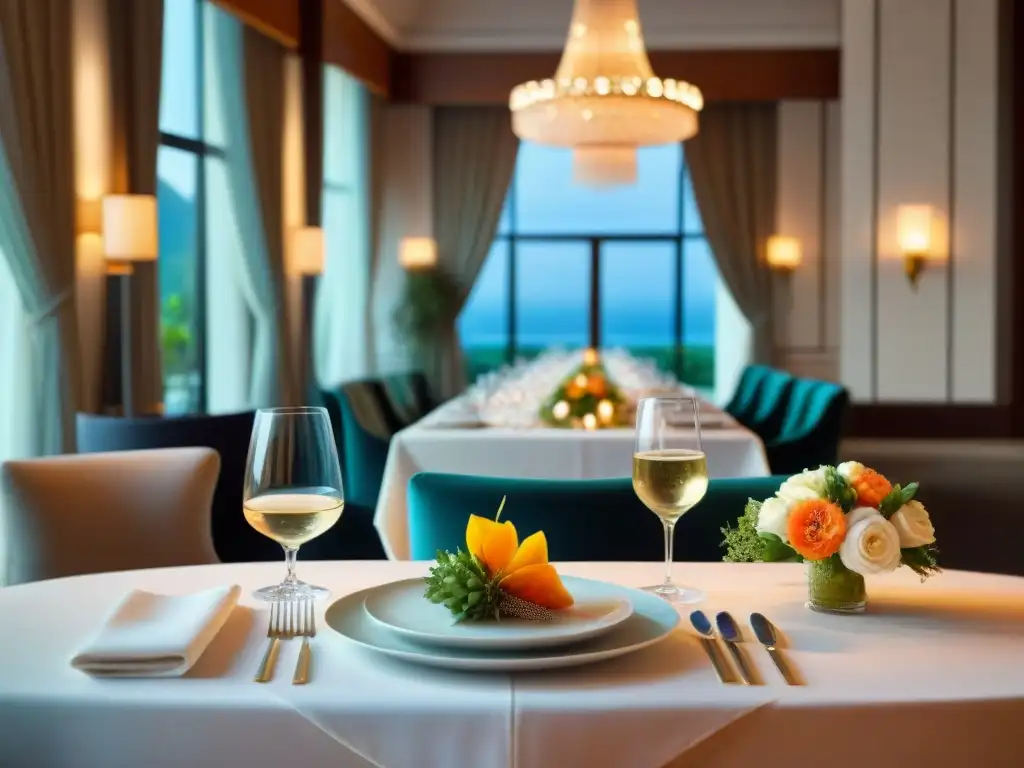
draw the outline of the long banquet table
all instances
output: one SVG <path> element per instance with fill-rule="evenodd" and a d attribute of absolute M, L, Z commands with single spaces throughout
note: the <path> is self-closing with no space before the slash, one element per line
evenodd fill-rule
<path fill-rule="evenodd" d="M 539 479 L 597 479 L 629 476 L 631 470 L 635 430 L 629 428 L 589 431 L 537 427 L 521 428 L 474 426 L 467 420 L 464 404 L 457 399 L 446 404 L 419 422 L 399 432 L 392 438 L 375 515 L 375 524 L 389 558 L 403 560 L 410 558 L 407 510 L 407 490 L 409 479 L 418 472 L 425 471 L 512 478 L 521 477 Z M 718 413 L 719 421 L 702 429 L 702 446 L 707 456 L 709 475 L 713 478 L 765 476 L 770 473 L 763 444 L 756 434 Z"/>
<path fill-rule="evenodd" d="M 1024 579 L 950 571 L 923 584 L 904 571 L 869 580 L 869 613 L 854 618 L 817 614 L 804 608 L 805 578 L 802 565 L 681 564 L 677 576 L 708 591 L 705 612 L 729 609 L 744 625 L 751 610 L 763 611 L 785 633 L 787 659 L 806 684 L 787 688 L 758 646 L 743 644 L 764 685 L 721 685 L 691 631 L 685 625 L 653 648 L 599 665 L 546 673 L 502 674 L 445 673 L 392 661 L 348 644 L 320 620 L 313 644 L 312 682 L 304 687 L 289 684 L 299 642 L 285 643 L 274 682 L 262 686 L 251 681 L 265 644 L 267 612 L 254 610 L 249 591 L 281 577 L 282 564 L 268 563 L 165 569 L 78 577 L 0 589 L 0 765 L 5 767 L 326 766 L 337 768 L 546 768 L 553 765 L 628 768 L 824 765 L 855 768 L 1024 765 Z M 228 583 L 242 585 L 243 599 L 199 663 L 184 678 L 96 679 L 72 669 L 68 661 L 130 589 L 140 588 L 174 595 Z M 332 588 L 336 596 L 375 584 L 425 573 L 425 562 L 300 563 L 300 576 Z M 572 564 L 560 566 L 561 572 L 637 586 L 660 577 L 659 564 Z"/>

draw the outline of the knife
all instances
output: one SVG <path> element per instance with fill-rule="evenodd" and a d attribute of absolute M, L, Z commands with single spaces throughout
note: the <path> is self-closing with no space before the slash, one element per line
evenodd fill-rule
<path fill-rule="evenodd" d="M 788 685 L 799 685 L 795 678 L 782 657 L 781 653 L 777 647 L 777 636 L 774 627 L 766 617 L 759 613 L 752 613 L 750 617 L 751 626 L 757 638 L 764 646 L 780 674 Z"/>
<path fill-rule="evenodd" d="M 729 613 L 724 611 L 717 614 L 716 621 L 718 629 L 735 661 L 744 684 L 751 685 L 758 684 L 746 663 L 743 655 L 737 644 L 743 640 L 738 627 Z"/>
<path fill-rule="evenodd" d="M 731 682 L 731 674 L 726 671 L 726 666 L 720 661 L 712 625 L 706 615 L 701 610 L 695 610 L 690 615 L 691 623 L 700 636 L 701 643 L 710 659 L 721 682 L 726 683 Z"/>

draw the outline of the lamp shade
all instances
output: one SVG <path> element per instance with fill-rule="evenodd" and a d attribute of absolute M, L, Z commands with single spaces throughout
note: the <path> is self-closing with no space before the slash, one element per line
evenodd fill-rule
<path fill-rule="evenodd" d="M 292 264 L 297 274 L 304 275 L 318 275 L 324 272 L 325 250 L 323 230 L 318 227 L 301 227 L 294 230 L 292 240 Z"/>
<path fill-rule="evenodd" d="M 773 235 L 768 239 L 767 248 L 767 262 L 773 269 L 792 270 L 800 265 L 802 258 L 802 249 L 800 241 L 794 237 L 779 235 Z"/>
<path fill-rule="evenodd" d="M 404 269 L 428 269 L 437 265 L 437 250 L 435 241 L 431 238 L 416 237 L 402 239 L 399 251 L 399 262 Z"/>
<path fill-rule="evenodd" d="M 929 205 L 918 205 L 901 205 L 897 210 L 897 236 L 900 249 L 904 254 L 914 254 L 927 255 L 931 250 L 933 243 L 932 233 L 933 225 L 933 207 Z"/>
<path fill-rule="evenodd" d="M 157 258 L 158 248 L 157 203 L 154 195 L 108 195 L 103 200 L 103 232 L 104 252 L 106 259 L 114 261 L 152 261 Z"/>

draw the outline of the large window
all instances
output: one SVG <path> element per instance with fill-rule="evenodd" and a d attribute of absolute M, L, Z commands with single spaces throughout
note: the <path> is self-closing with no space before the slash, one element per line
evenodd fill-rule
<path fill-rule="evenodd" d="M 205 265 L 205 196 L 206 158 L 223 156 L 220 149 L 208 143 L 204 134 L 203 88 L 204 74 L 204 0 L 165 0 L 160 115 L 160 144 L 157 166 L 157 189 L 159 224 L 159 271 L 161 318 L 161 348 L 165 390 L 164 399 L 166 413 L 177 414 L 202 411 L 206 405 L 203 349 Z"/>
<path fill-rule="evenodd" d="M 458 323 L 471 377 L 505 362 L 535 356 L 548 347 L 574 348 L 594 344 L 604 347 L 625 347 L 638 356 L 649 358 L 693 385 L 709 389 L 714 383 L 715 298 L 718 276 L 696 205 L 680 144 L 640 149 L 637 185 L 600 190 L 573 184 L 571 150 L 522 143 L 495 241 Z"/>

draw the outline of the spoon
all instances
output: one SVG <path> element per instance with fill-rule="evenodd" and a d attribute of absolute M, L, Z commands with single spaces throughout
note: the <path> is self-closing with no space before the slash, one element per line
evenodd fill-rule
<path fill-rule="evenodd" d="M 748 685 L 756 684 L 754 679 L 737 644 L 742 641 L 742 636 L 736 623 L 728 612 L 723 611 L 717 614 L 716 619 L 717 627 L 736 663 L 744 683 Z"/>
<path fill-rule="evenodd" d="M 722 683 L 729 683 L 731 676 L 726 671 L 718 656 L 717 645 L 713 629 L 709 619 L 701 610 L 695 610 L 690 615 L 691 623 L 700 636 L 700 640 Z"/>

